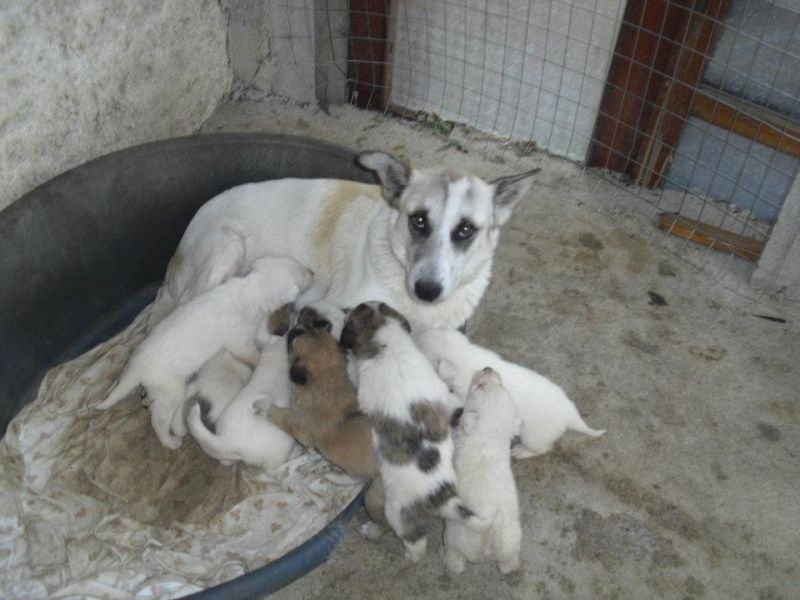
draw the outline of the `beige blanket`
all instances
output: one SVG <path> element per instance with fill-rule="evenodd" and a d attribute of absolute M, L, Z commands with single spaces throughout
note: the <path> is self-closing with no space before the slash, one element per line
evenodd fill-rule
<path fill-rule="evenodd" d="M 355 497 L 360 485 L 336 485 L 325 477 L 331 471 L 340 484 L 343 476 L 316 454 L 296 449 L 286 464 L 270 473 L 238 465 L 226 468 L 204 454 L 189 436 L 176 452 L 162 448 L 150 425 L 149 414 L 134 397 L 103 413 L 91 408 L 103 399 L 143 335 L 148 309 L 128 329 L 82 356 L 48 371 L 36 399 L 15 417 L 0 445 L 0 598 L 143 598 L 176 597 L 220 583 L 275 560 L 319 531 Z"/>

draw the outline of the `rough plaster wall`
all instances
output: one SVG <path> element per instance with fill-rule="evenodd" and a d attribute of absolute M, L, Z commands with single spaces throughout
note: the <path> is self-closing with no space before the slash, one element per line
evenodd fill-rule
<path fill-rule="evenodd" d="M 228 18 L 228 50 L 234 78 L 233 97 L 237 99 L 259 100 L 271 95 L 277 95 L 305 102 L 315 101 L 315 79 L 314 0 L 284 0 L 278 2 L 259 0 L 220 0 Z"/>
<path fill-rule="evenodd" d="M 390 102 L 411 109 L 437 113 L 444 118 L 465 123 L 487 132 L 520 140 L 534 140 L 540 148 L 580 161 L 584 160 L 594 125 L 624 6 L 623 0 L 509 0 L 503 3 L 484 0 L 466 0 L 462 2 L 429 3 L 422 0 L 398 0 L 393 11 L 392 92 Z"/>
<path fill-rule="evenodd" d="M 347 100 L 346 88 L 347 74 L 347 60 L 349 25 L 348 4 L 347 0 L 315 0 L 314 28 L 315 26 L 316 95 L 321 104 L 344 104 Z"/>
<path fill-rule="evenodd" d="M 65 170 L 108 152 L 142 142 L 196 132 L 229 90 L 232 82 L 226 49 L 226 21 L 218 3 L 211 0 L 143 0 L 135 2 L 100 0 L 64 3 L 29 0 L 0 0 L 0 182 L 0 210 L 29 190 Z"/>

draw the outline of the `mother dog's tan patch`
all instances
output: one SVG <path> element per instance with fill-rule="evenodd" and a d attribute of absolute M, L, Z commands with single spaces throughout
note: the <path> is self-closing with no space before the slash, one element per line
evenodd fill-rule
<path fill-rule="evenodd" d="M 312 241 L 315 256 L 320 264 L 327 264 L 330 259 L 330 245 L 340 218 L 350 204 L 358 198 L 364 197 L 376 200 L 382 200 L 381 193 L 379 186 L 341 180 L 336 182 L 328 196 L 323 199 L 325 206 L 320 215 Z"/>

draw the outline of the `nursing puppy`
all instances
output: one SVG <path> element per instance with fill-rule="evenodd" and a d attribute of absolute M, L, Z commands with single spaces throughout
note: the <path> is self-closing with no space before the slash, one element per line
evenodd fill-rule
<path fill-rule="evenodd" d="M 487 527 L 488 521 L 478 518 L 462 501 L 456 493 L 457 480 L 453 465 L 453 441 L 450 434 L 448 409 L 449 389 L 439 378 L 424 355 L 414 345 L 407 320 L 385 303 L 369 302 L 358 306 L 347 316 L 340 343 L 351 352 L 357 368 L 359 406 L 369 419 L 373 447 L 377 455 L 385 499 L 385 516 L 390 526 L 403 541 L 408 559 L 417 562 L 426 552 L 428 527 L 436 516 L 457 521 L 477 530 Z"/>
<path fill-rule="evenodd" d="M 204 364 L 198 372 L 191 376 L 187 384 L 187 398 L 203 398 L 201 405 L 201 419 L 209 430 L 214 431 L 214 424 L 228 405 L 247 383 L 253 372 L 251 367 L 237 359 L 225 349 L 215 355 Z M 189 408 L 188 401 L 184 407 Z"/>
<path fill-rule="evenodd" d="M 181 407 L 185 398 L 187 380 L 213 356 L 224 349 L 245 362 L 255 364 L 258 358 L 256 338 L 268 314 L 285 303 L 292 301 L 313 282 L 312 273 L 292 259 L 267 257 L 256 261 L 247 276 L 233 278 L 178 307 L 154 327 L 132 355 L 120 379 L 107 398 L 96 407 L 101 410 L 111 408 L 139 385 L 145 387 L 153 427 L 163 445 L 171 449 L 179 447 L 186 430 Z"/>
<path fill-rule="evenodd" d="M 392 156 L 381 152 L 362 152 L 356 159 L 361 166 L 374 172 L 381 187 L 336 179 L 285 179 L 237 186 L 208 201 L 194 216 L 171 261 L 157 299 L 151 324 L 179 304 L 247 269 L 256 258 L 266 255 L 287 255 L 315 271 L 314 286 L 298 300 L 298 309 L 311 304 L 326 313 L 321 306 L 352 307 L 367 300 L 381 300 L 402 311 L 414 326 L 456 329 L 470 317 L 487 287 L 500 230 L 530 186 L 535 171 L 487 182 L 471 174 L 439 168 L 412 170 Z"/>
<path fill-rule="evenodd" d="M 560 387 L 545 377 L 531 370 L 504 360 L 496 353 L 471 343 L 464 334 L 456 331 L 430 330 L 415 334 L 415 341 L 437 370 L 438 374 L 451 388 L 459 398 L 466 399 L 472 376 L 475 372 L 487 366 L 497 371 L 514 401 L 521 424 L 517 433 L 521 442 L 512 448 L 512 455 L 516 458 L 525 458 L 548 452 L 556 440 L 568 429 L 594 437 L 602 435 L 605 431 L 591 429 L 586 425 L 575 406 Z"/>
<path fill-rule="evenodd" d="M 213 432 L 203 423 L 202 415 L 209 400 L 199 395 L 189 399 L 190 406 L 187 418 L 187 424 L 190 432 L 205 453 L 226 465 L 240 460 L 249 465 L 272 470 L 285 462 L 294 446 L 294 439 L 265 418 L 264 414 L 273 403 L 286 404 L 289 396 L 288 373 L 289 366 L 284 338 L 272 335 L 266 343 L 254 372 L 247 384 L 224 410 L 215 423 Z"/>
<path fill-rule="evenodd" d="M 516 428 L 516 410 L 513 402 L 496 372 L 487 367 L 473 377 L 459 425 L 455 433 L 455 468 L 458 478 L 458 494 L 478 515 L 491 519 L 491 525 L 484 532 L 478 533 L 454 521 L 447 521 L 444 536 L 446 564 L 451 571 L 458 573 L 464 571 L 465 561 L 493 560 L 498 562 L 499 570 L 505 574 L 518 568 L 521 538 L 517 489 L 511 469 L 509 447 Z"/>
<path fill-rule="evenodd" d="M 306 447 L 317 450 L 321 455 L 355 479 L 370 479 L 378 474 L 378 470 L 370 440 L 369 422 L 358 409 L 356 392 L 347 375 L 346 358 L 335 338 L 330 334 L 331 324 L 312 309 L 305 308 L 300 314 L 296 324 L 287 335 L 290 388 L 288 408 L 271 405 L 267 413 L 269 420 Z"/>

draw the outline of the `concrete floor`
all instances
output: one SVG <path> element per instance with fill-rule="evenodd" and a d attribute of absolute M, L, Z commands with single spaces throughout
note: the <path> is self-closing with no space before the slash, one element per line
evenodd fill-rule
<path fill-rule="evenodd" d="M 598 441 L 568 433 L 551 454 L 514 463 L 523 519 L 522 571 L 505 577 L 489 564 L 470 565 L 463 575 L 451 577 L 439 556 L 439 534 L 433 535 L 428 560 L 416 566 L 404 559 L 400 542 L 389 533 L 376 543 L 360 538 L 356 527 L 365 519 L 361 513 L 329 562 L 273 596 L 280 600 L 323 598 L 599 598 L 797 598 L 800 594 L 800 460 L 800 341 L 796 306 L 743 297 L 746 286 L 739 281 L 737 294 L 683 260 L 699 251 L 663 238 L 639 212 L 619 208 L 614 189 L 594 181 L 574 165 L 542 154 L 520 156 L 512 150 L 476 140 L 456 143 L 427 127 L 345 107 L 322 111 L 279 103 L 229 105 L 219 110 L 205 126 L 204 131 L 276 131 L 306 135 L 360 148 L 378 148 L 408 157 L 414 165 L 449 164 L 488 178 L 541 165 L 544 173 L 504 231 L 497 255 L 492 285 L 467 329 L 472 339 L 551 377 L 568 391 L 590 426 L 609 430 Z M 784 324 L 756 316 L 783 316 Z"/>

